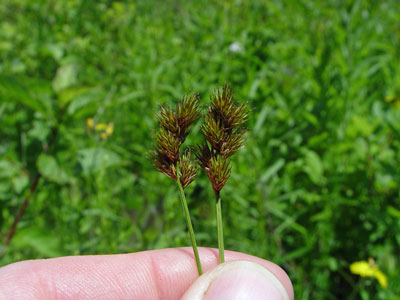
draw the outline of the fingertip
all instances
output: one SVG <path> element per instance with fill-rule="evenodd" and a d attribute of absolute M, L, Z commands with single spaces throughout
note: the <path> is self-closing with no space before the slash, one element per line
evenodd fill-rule
<path fill-rule="evenodd" d="M 294 298 L 290 297 L 285 287 L 277 276 L 265 267 L 253 262 L 247 261 L 234 261 L 222 264 L 200 277 L 188 290 L 181 299 L 184 300 L 225 300 L 245 299 L 260 300 L 264 299 L 275 300 L 289 300 Z"/>
<path fill-rule="evenodd" d="M 251 255 L 238 252 L 230 251 L 225 251 L 225 255 L 226 261 L 235 261 L 240 260 L 251 261 L 257 263 L 262 266 L 266 268 L 279 279 L 279 280 L 285 288 L 290 300 L 294 300 L 294 293 L 292 283 L 288 275 L 283 268 L 276 264 L 270 261 L 257 257 Z M 216 248 L 212 250 L 218 251 Z"/>

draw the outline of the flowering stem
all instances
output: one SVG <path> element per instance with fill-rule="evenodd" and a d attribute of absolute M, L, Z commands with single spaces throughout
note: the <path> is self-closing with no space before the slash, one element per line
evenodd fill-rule
<path fill-rule="evenodd" d="M 220 263 L 224 263 L 224 249 L 223 230 L 222 216 L 221 209 L 221 200 L 218 193 L 217 195 L 216 193 L 216 212 L 217 226 L 218 238 L 219 258 Z"/>
<path fill-rule="evenodd" d="M 181 202 L 183 208 L 187 226 L 192 245 L 193 250 L 196 262 L 199 275 L 202 275 L 202 269 L 201 265 L 198 251 L 193 228 L 187 203 L 184 191 L 182 186 L 180 182 L 179 173 L 179 168 L 177 165 L 177 181 L 176 181 L 180 192 L 180 196 Z"/>

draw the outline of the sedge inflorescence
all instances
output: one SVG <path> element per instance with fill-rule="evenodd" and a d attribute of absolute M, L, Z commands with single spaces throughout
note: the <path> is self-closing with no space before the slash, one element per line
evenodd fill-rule
<path fill-rule="evenodd" d="M 204 144 L 198 147 L 196 155 L 201 167 L 206 173 L 212 185 L 214 192 L 218 195 L 226 183 L 230 176 L 231 170 L 230 164 L 228 158 L 237 152 L 244 144 L 246 131 L 243 126 L 247 120 L 248 114 L 247 109 L 247 104 L 243 104 L 239 105 L 234 102 L 233 93 L 227 84 L 220 91 L 216 91 L 211 97 L 211 102 L 208 108 L 208 111 L 204 118 L 204 122 L 202 126 L 202 132 L 206 140 Z"/>
<path fill-rule="evenodd" d="M 230 176 L 231 170 L 229 158 L 244 145 L 246 132 L 243 126 L 248 118 L 247 104 L 238 104 L 234 102 L 233 93 L 226 84 L 221 90 L 217 90 L 211 97 L 211 102 L 208 107 L 201 130 L 206 140 L 202 145 L 198 145 L 195 154 L 199 165 L 206 173 L 212 185 L 216 198 L 216 210 L 219 254 L 220 262 L 224 263 L 224 254 L 223 231 L 220 192 L 227 182 Z M 200 108 L 197 94 L 193 94 L 189 97 L 185 96 L 177 105 L 175 110 L 167 106 L 161 106 L 161 110 L 158 116 L 159 130 L 154 134 L 155 149 L 150 152 L 150 157 L 155 168 L 177 182 L 188 229 L 199 274 L 203 274 L 189 211 L 184 190 L 196 178 L 198 166 L 190 159 L 190 150 L 185 150 L 181 156 L 180 149 L 189 133 L 190 126 L 200 117 Z"/>
<path fill-rule="evenodd" d="M 182 156 L 180 153 L 180 149 L 190 131 L 190 127 L 200 116 L 200 108 L 197 93 L 190 96 L 184 96 L 182 100 L 176 106 L 175 110 L 168 106 L 161 106 L 161 110 L 157 118 L 160 126 L 159 130 L 154 134 L 155 149 L 150 152 L 150 157 L 155 168 L 177 182 L 178 176 L 183 188 L 186 188 L 195 178 L 197 174 L 197 166 L 190 158 L 191 154 L 190 150 L 185 150 Z M 179 175 L 177 171 L 179 165 Z"/>

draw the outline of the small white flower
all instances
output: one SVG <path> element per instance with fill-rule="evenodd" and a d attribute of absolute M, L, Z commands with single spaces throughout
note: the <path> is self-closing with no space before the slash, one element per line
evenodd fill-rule
<path fill-rule="evenodd" d="M 242 45 L 238 42 L 234 42 L 229 45 L 229 50 L 234 53 L 240 53 L 244 51 L 244 49 Z"/>

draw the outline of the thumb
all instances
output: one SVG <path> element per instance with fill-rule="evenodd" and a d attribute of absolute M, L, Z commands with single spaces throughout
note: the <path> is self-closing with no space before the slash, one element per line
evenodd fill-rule
<path fill-rule="evenodd" d="M 209 271 L 197 279 L 180 300 L 223 300 L 227 299 L 232 300 L 244 300 L 248 299 L 255 300 L 289 300 L 289 296 L 285 288 L 277 277 L 266 268 L 256 263 L 248 261 L 233 261 L 218 265 L 216 268 Z"/>

